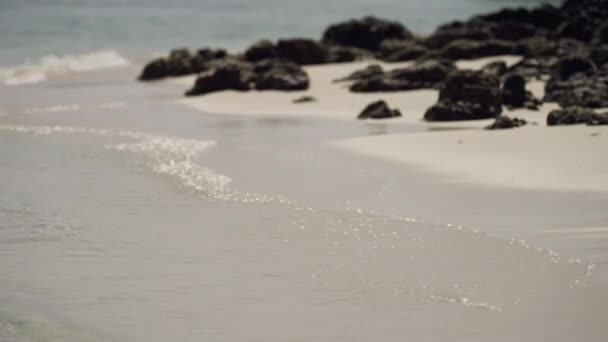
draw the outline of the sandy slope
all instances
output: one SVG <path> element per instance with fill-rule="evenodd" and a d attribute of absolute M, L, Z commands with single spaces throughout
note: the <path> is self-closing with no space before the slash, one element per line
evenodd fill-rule
<path fill-rule="evenodd" d="M 419 166 L 442 175 L 452 176 L 451 179 L 473 183 L 512 187 L 575 190 L 608 191 L 608 161 L 605 157 L 605 152 L 608 145 L 608 127 L 556 127 L 529 126 L 519 129 L 496 131 L 470 130 L 462 131 L 432 132 L 363 137 L 333 142 L 332 146 L 340 147 L 354 152 Z"/>

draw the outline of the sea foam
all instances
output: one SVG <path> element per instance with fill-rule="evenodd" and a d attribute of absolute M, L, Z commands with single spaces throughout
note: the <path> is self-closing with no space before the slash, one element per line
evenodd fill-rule
<path fill-rule="evenodd" d="M 5 85 L 11 86 L 40 83 L 54 76 L 60 76 L 75 73 L 120 67 L 129 65 L 129 61 L 118 53 L 111 50 L 103 50 L 82 54 L 57 56 L 59 55 L 49 55 L 42 58 L 36 62 L 26 62 L 22 64 L 6 68 L 0 69 L 0 78 Z"/>

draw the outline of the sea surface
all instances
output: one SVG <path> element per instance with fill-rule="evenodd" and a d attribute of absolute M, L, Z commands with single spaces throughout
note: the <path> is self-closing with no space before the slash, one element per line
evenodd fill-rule
<path fill-rule="evenodd" d="M 0 0 L 0 79 L 9 84 L 39 82 L 48 75 L 118 66 L 130 61 L 139 61 L 166 54 L 169 49 L 177 47 L 220 47 L 239 51 L 261 38 L 300 37 L 319 38 L 326 27 L 331 23 L 371 14 L 400 21 L 414 32 L 427 35 L 437 26 L 448 21 L 467 18 L 471 15 L 488 12 L 508 6 L 532 6 L 542 2 L 555 3 L 560 1 L 498 0 L 410 0 L 406 1 L 390 0 L 310 0 L 306 1 L 264 0 L 79 0 Z"/>
<path fill-rule="evenodd" d="M 331 21 L 371 13 L 403 20 L 413 31 L 428 32 L 441 22 L 510 5 L 531 5 L 528 1 L 259 1 L 0 1 L 0 60 L 2 80 L 0 87 L 0 342 L 77 341 L 332 341 L 607 341 L 605 322 L 608 312 L 608 211 L 608 194 L 510 189 L 458 183 L 417 168 L 343 153 L 326 145 L 332 140 L 365 135 L 421 131 L 421 125 L 347 122 L 300 117 L 220 115 L 196 112 L 177 104 L 185 89 L 169 83 L 142 84 L 135 81 L 143 59 L 174 46 L 222 46 L 240 48 L 261 37 L 316 36 Z"/>

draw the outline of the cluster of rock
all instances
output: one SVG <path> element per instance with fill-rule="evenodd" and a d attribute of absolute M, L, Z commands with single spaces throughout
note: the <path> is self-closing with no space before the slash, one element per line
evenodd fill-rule
<path fill-rule="evenodd" d="M 229 54 L 225 50 L 203 49 L 193 53 L 186 49 L 173 50 L 167 57 L 156 59 L 146 65 L 140 76 L 140 80 L 151 80 L 191 74 L 199 75 L 194 85 L 187 95 L 199 95 L 222 90 L 276 90 L 291 91 L 308 89 L 311 81 L 302 66 L 316 64 L 348 62 L 371 57 L 386 62 L 414 61 L 410 67 L 385 70 L 377 64 L 358 71 L 335 82 L 349 82 L 351 92 L 388 92 L 427 88 L 440 90 L 439 101 L 427 111 L 424 117 L 430 121 L 467 120 L 498 117 L 503 107 L 536 109 L 543 103 L 526 90 L 526 82 L 535 79 L 547 80 L 544 101 L 559 103 L 564 108 L 575 106 L 586 108 L 608 107 L 608 0 L 566 0 L 562 6 L 543 5 L 532 9 L 520 8 L 503 10 L 443 25 L 427 37 L 418 37 L 398 22 L 371 17 L 351 20 L 331 25 L 323 33 L 320 40 L 298 38 L 256 42 L 240 54 Z M 507 54 L 523 56 L 522 61 L 510 67 L 501 62 L 489 64 L 480 71 L 461 71 L 456 69 L 453 61 Z"/>
<path fill-rule="evenodd" d="M 550 126 L 564 125 L 585 124 L 592 126 L 599 125 L 608 125 L 608 113 L 598 113 L 591 109 L 573 106 L 567 108 L 555 110 L 549 113 L 547 120 L 547 125 Z"/>
<path fill-rule="evenodd" d="M 213 67 L 209 72 L 201 74 L 196 80 L 194 85 L 190 90 L 186 92 L 187 96 L 201 95 L 217 91 L 228 90 L 247 91 L 252 89 L 261 90 L 276 90 L 291 91 L 308 89 L 309 85 L 309 78 L 305 71 L 298 65 L 290 61 L 282 59 L 266 59 L 255 63 L 246 62 L 238 60 L 224 60 Z"/>

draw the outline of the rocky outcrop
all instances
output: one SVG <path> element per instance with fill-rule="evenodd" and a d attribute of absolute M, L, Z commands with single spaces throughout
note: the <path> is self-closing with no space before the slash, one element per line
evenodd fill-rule
<path fill-rule="evenodd" d="M 260 90 L 281 90 L 285 91 L 306 90 L 309 86 L 309 79 L 307 73 L 298 65 L 292 62 L 285 60 L 271 60 L 273 59 L 257 62 L 254 67 L 255 77 L 255 89 Z"/>
<path fill-rule="evenodd" d="M 515 47 L 513 43 L 499 40 L 486 40 L 482 41 L 468 40 L 456 40 L 443 47 L 438 53 L 441 57 L 453 60 L 464 59 L 472 59 L 493 56 L 504 55 L 508 55 L 513 53 Z"/>
<path fill-rule="evenodd" d="M 216 50 L 207 48 L 199 50 L 196 54 L 192 54 L 190 50 L 186 49 L 175 49 L 171 51 L 168 57 L 164 58 L 157 58 L 146 65 L 139 76 L 139 80 L 145 81 L 152 80 L 156 80 L 168 77 L 174 77 L 198 73 L 204 71 L 209 70 L 208 63 L 217 60 L 226 58 L 227 54 L 225 50 Z"/>
<path fill-rule="evenodd" d="M 335 83 L 341 82 L 354 81 L 361 81 L 379 76 L 383 76 L 384 72 L 383 68 L 377 64 L 372 64 L 363 69 L 356 71 L 345 77 L 338 79 L 334 80 Z"/>
<path fill-rule="evenodd" d="M 368 59 L 373 57 L 373 55 L 370 51 L 358 48 L 353 47 L 341 46 L 328 46 L 328 52 L 327 63 L 338 63 L 351 62 L 359 60 Z"/>
<path fill-rule="evenodd" d="M 502 76 L 507 72 L 508 68 L 506 63 L 502 61 L 499 61 L 495 62 L 491 62 L 487 64 L 482 67 L 481 71 L 497 77 L 501 77 Z"/>
<path fill-rule="evenodd" d="M 428 121 L 445 121 L 468 120 L 492 118 L 498 116 L 502 111 L 502 98 L 500 90 L 500 83 L 497 77 L 478 71 L 458 70 L 451 73 L 448 77 L 440 91 L 438 103 L 427 110 L 424 117 Z"/>
<path fill-rule="evenodd" d="M 394 91 L 408 90 L 430 88 L 438 88 L 442 83 L 450 72 L 455 69 L 454 64 L 448 61 L 440 60 L 429 60 L 418 63 L 411 67 L 395 69 L 389 72 L 379 73 L 379 69 L 367 69 L 351 75 L 350 79 L 358 79 L 355 83 L 351 85 L 350 90 L 354 92 L 371 92 Z"/>
<path fill-rule="evenodd" d="M 272 59 L 278 57 L 278 53 L 276 49 L 275 44 L 268 40 L 262 40 L 255 43 L 246 50 L 244 55 L 247 61 L 253 62 L 257 62 L 266 59 Z"/>
<path fill-rule="evenodd" d="M 523 126 L 527 124 L 526 120 L 517 118 L 513 118 L 503 115 L 499 115 L 492 124 L 485 127 L 486 130 L 493 130 L 508 129 L 515 128 Z"/>
<path fill-rule="evenodd" d="M 252 66 L 247 63 L 228 63 L 224 65 L 216 68 L 210 72 L 202 75 L 197 78 L 194 85 L 190 90 L 186 92 L 186 96 L 190 96 L 201 95 L 213 92 L 225 90 L 233 90 L 246 91 L 250 89 L 255 79 L 255 75 Z"/>
<path fill-rule="evenodd" d="M 217 91 L 230 90 L 248 91 L 252 89 L 261 90 L 276 90 L 287 91 L 304 90 L 309 88 L 309 79 L 307 73 L 298 65 L 290 61 L 282 59 L 268 59 L 260 61 L 254 64 L 233 59 L 217 60 L 212 66 L 211 71 L 204 73 L 198 77 L 193 88 L 189 90 L 185 95 L 189 96 L 202 95 Z"/>
<path fill-rule="evenodd" d="M 390 39 L 382 42 L 377 57 L 386 62 L 401 62 L 414 60 L 428 53 L 430 51 L 425 47 L 413 41 Z"/>
<path fill-rule="evenodd" d="M 167 77 L 169 74 L 166 60 L 163 58 L 158 58 L 145 65 L 138 79 L 142 81 L 158 80 Z"/>
<path fill-rule="evenodd" d="M 510 109 L 525 108 L 533 110 L 538 110 L 542 102 L 538 99 L 534 97 L 532 93 L 526 90 L 526 79 L 522 76 L 518 74 L 511 74 L 506 77 L 502 89 L 502 94 L 503 104 Z"/>
<path fill-rule="evenodd" d="M 324 44 L 332 45 L 351 46 L 374 51 L 378 50 L 383 40 L 389 39 L 412 40 L 414 35 L 400 23 L 372 17 L 365 17 L 365 18 L 346 21 L 329 26 L 325 31 L 322 38 Z"/>
<path fill-rule="evenodd" d="M 591 109 L 573 106 L 574 107 L 569 107 L 552 111 L 547 116 L 547 126 L 568 125 L 580 124 L 595 125 L 608 125 L 608 114 L 606 113 L 601 114 L 597 113 Z"/>
<path fill-rule="evenodd" d="M 386 102 L 381 100 L 381 101 L 374 102 L 370 104 L 358 115 L 358 119 L 382 119 L 398 117 L 403 116 L 398 109 L 392 109 L 388 106 Z"/>
<path fill-rule="evenodd" d="M 563 107 L 577 106 L 591 108 L 597 108 L 608 107 L 608 70 L 602 69 L 598 69 L 591 59 L 575 56 L 560 59 L 555 68 L 545 88 L 545 101 L 552 102 L 557 102 Z"/>
<path fill-rule="evenodd" d="M 322 64 L 328 62 L 328 49 L 319 43 L 311 39 L 296 38 L 294 39 L 287 39 L 279 40 L 276 46 L 276 50 L 279 57 L 287 59 L 301 65 Z"/>

